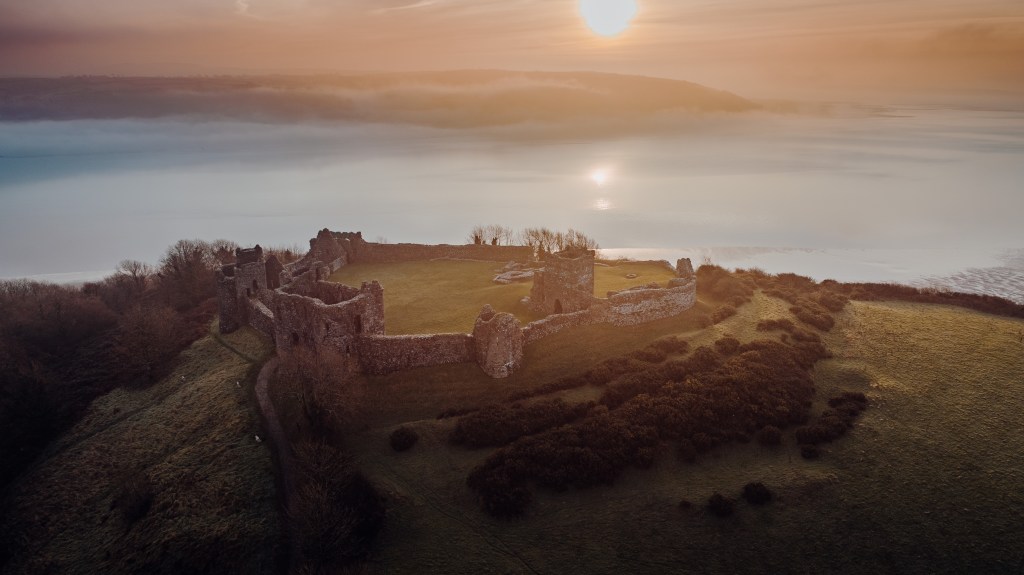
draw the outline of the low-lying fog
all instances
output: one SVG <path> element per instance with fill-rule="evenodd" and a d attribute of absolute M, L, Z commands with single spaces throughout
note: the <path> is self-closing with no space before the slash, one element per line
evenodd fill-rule
<path fill-rule="evenodd" d="M 109 271 L 124 257 L 156 262 L 164 249 L 179 238 L 231 239 L 243 244 L 302 244 L 319 229 L 362 230 L 365 238 L 401 242 L 462 243 L 475 223 L 582 229 L 607 248 L 662 248 L 664 258 L 693 246 L 748 246 L 826 250 L 829 262 L 794 270 L 824 278 L 905 281 L 1006 264 L 1006 248 L 1022 248 L 1021 216 L 1024 212 L 1024 113 L 925 108 L 866 111 L 851 109 L 830 114 L 808 115 L 751 112 L 695 116 L 654 132 L 623 137 L 589 136 L 537 126 L 455 129 L 336 121 L 265 123 L 174 118 L 0 122 L 0 278 L 67 273 L 54 279 L 84 278 Z M 788 266 L 778 250 L 761 250 L 736 265 Z"/>

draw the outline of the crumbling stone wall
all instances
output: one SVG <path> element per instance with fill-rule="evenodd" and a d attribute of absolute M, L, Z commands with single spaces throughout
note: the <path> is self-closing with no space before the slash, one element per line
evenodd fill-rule
<path fill-rule="evenodd" d="M 395 262 L 426 259 L 453 258 L 502 261 L 531 259 L 532 251 L 527 247 L 476 245 L 459 246 L 367 243 L 359 232 L 341 233 L 322 230 L 310 242 L 310 251 L 298 261 L 284 266 L 274 257 L 264 260 L 261 246 L 235 252 L 237 263 L 222 267 L 217 273 L 221 331 L 225 334 L 247 324 L 273 337 L 279 354 L 286 355 L 297 346 L 343 358 L 348 366 L 376 375 L 404 369 L 475 361 L 491 378 L 507 377 L 522 366 L 524 346 L 568 328 L 599 323 L 634 325 L 676 315 L 693 306 L 696 298 L 696 281 L 689 259 L 676 262 L 677 278 L 670 280 L 668 288 L 650 285 L 608 294 L 608 299 L 594 299 L 594 251 L 546 255 L 544 272 L 536 274 L 530 304 L 551 315 L 524 327 L 511 314 L 497 313 L 487 305 L 478 317 L 472 334 L 384 335 L 383 289 L 376 280 L 356 288 L 324 281 L 337 269 L 352 262 Z"/>
<path fill-rule="evenodd" d="M 532 322 L 523 329 L 524 344 L 529 344 L 569 328 L 600 323 L 596 320 L 594 311 L 589 309 L 567 314 L 551 315 L 543 319 Z"/>
<path fill-rule="evenodd" d="M 505 262 L 512 261 L 530 261 L 533 256 L 532 248 L 525 246 L 501 246 L 468 244 L 470 245 L 449 245 L 393 244 L 363 243 L 356 251 L 355 263 L 392 263 L 412 261 L 425 261 L 435 259 L 463 259 Z"/>
<path fill-rule="evenodd" d="M 483 371 L 493 378 L 506 378 L 522 366 L 524 340 L 522 326 L 516 317 L 508 313 L 496 313 L 490 305 L 486 305 L 476 320 L 472 336 L 475 349 L 475 359 Z"/>
<path fill-rule="evenodd" d="M 242 302 L 247 308 L 246 315 L 248 319 L 248 325 L 270 337 L 275 339 L 275 317 L 272 311 L 258 298 L 247 298 Z"/>
<path fill-rule="evenodd" d="M 431 334 L 424 335 L 389 336 L 379 335 L 364 336 L 360 342 L 360 360 L 364 371 L 369 374 L 382 375 L 405 369 L 472 362 L 475 358 L 475 349 L 472 336 L 468 334 Z"/>
<path fill-rule="evenodd" d="M 277 291 L 274 301 L 275 340 L 279 354 L 286 355 L 296 346 L 300 345 L 318 353 L 331 353 L 337 355 L 359 354 L 359 339 L 365 335 L 383 335 L 384 329 L 383 290 L 378 282 L 363 283 L 357 295 L 347 300 L 329 304 L 314 297 L 287 292 L 283 289 Z"/>
<path fill-rule="evenodd" d="M 609 305 L 601 320 L 617 326 L 637 325 L 677 315 L 691 308 L 696 300 L 696 283 L 691 279 L 689 282 L 669 288 L 640 287 L 609 294 Z"/>
<path fill-rule="evenodd" d="M 534 273 L 534 283 L 529 297 L 531 307 L 537 311 L 549 314 L 571 313 L 587 309 L 593 304 L 595 251 L 591 250 L 577 250 L 557 253 L 545 254 L 543 259 L 544 269 Z"/>

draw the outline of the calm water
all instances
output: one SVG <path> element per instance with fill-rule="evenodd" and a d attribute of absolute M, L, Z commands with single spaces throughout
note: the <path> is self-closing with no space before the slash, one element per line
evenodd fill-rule
<path fill-rule="evenodd" d="M 111 270 L 124 257 L 155 262 L 166 246 L 181 238 L 229 238 L 244 244 L 302 244 L 320 228 L 361 231 L 370 240 L 461 243 L 474 224 L 499 223 L 510 226 L 578 227 L 609 248 L 655 248 L 665 256 L 705 254 L 680 248 L 698 246 L 748 246 L 814 249 L 819 262 L 805 250 L 760 249 L 740 258 L 736 265 L 759 265 L 769 269 L 804 261 L 802 272 L 841 279 L 907 280 L 1006 265 L 1006 249 L 1024 247 L 1024 113 L 916 108 L 880 115 L 853 114 L 829 117 L 750 115 L 696 119 L 672 133 L 588 141 L 544 136 L 519 128 L 496 132 L 450 131 L 402 126 L 329 124 L 293 125 L 175 120 L 0 123 L 0 278 L 67 273 L 49 278 L 76 279 Z"/>

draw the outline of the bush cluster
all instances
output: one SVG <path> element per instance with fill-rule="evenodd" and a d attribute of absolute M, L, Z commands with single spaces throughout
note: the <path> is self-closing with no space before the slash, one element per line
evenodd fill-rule
<path fill-rule="evenodd" d="M 777 427 L 773 425 L 767 425 L 758 431 L 756 435 L 758 443 L 764 446 L 776 446 L 781 444 L 782 436 L 782 431 Z"/>
<path fill-rule="evenodd" d="M 773 493 L 761 482 L 751 482 L 744 486 L 742 495 L 747 502 L 753 505 L 763 505 L 773 500 Z"/>
<path fill-rule="evenodd" d="M 896 284 L 862 283 L 846 283 L 834 285 L 833 289 L 854 300 L 864 301 L 883 300 L 892 300 L 956 306 L 991 314 L 1009 317 L 1024 318 L 1024 306 L 1004 298 L 987 295 L 961 293 L 927 288 L 917 288 Z"/>
<path fill-rule="evenodd" d="M 722 495 L 721 493 L 716 492 L 708 499 L 707 508 L 710 513 L 718 517 L 727 517 L 733 515 L 735 508 L 735 501 Z"/>
<path fill-rule="evenodd" d="M 532 435 L 551 428 L 569 423 L 582 417 L 595 406 L 594 402 L 570 404 L 559 398 L 554 400 L 542 401 L 526 405 L 516 403 L 509 405 L 491 405 L 473 413 L 460 418 L 450 436 L 451 443 L 472 448 L 502 446 L 527 435 Z"/>
<path fill-rule="evenodd" d="M 389 440 L 391 448 L 397 452 L 403 452 L 412 448 L 419 439 L 418 433 L 414 430 L 405 426 L 401 426 L 393 431 L 390 435 Z"/>
<path fill-rule="evenodd" d="M 689 348 L 688 342 L 676 336 L 665 336 L 653 342 L 645 348 L 620 356 L 607 359 L 582 374 L 565 377 L 543 385 L 513 393 L 508 397 L 508 401 L 514 402 L 550 394 L 555 392 L 578 388 L 589 385 L 599 387 L 605 386 L 610 382 L 627 374 L 643 371 L 648 368 L 650 363 L 659 363 L 665 361 L 669 355 L 686 353 Z M 446 410 L 438 415 L 438 419 L 460 416 L 479 410 L 479 406 L 472 408 L 455 408 Z"/>
<path fill-rule="evenodd" d="M 850 428 L 858 415 L 867 407 L 868 401 L 864 393 L 854 392 L 845 392 L 828 400 L 829 409 L 823 411 L 813 424 L 795 430 L 795 436 L 798 442 L 803 445 L 817 445 L 821 443 L 830 442 L 842 436 Z"/>
<path fill-rule="evenodd" d="M 731 336 L 726 336 L 715 341 L 714 345 L 717 352 L 724 356 L 732 355 L 738 350 L 741 344 L 739 340 Z"/>
<path fill-rule="evenodd" d="M 715 309 L 710 316 L 710 320 L 712 324 L 718 324 L 732 316 L 736 315 L 737 311 L 736 307 L 728 304 L 724 304 Z"/>
<path fill-rule="evenodd" d="M 698 296 L 727 302 L 736 307 L 750 301 L 756 286 L 755 281 L 751 278 L 731 273 L 727 270 L 719 266 L 706 264 L 699 267 L 696 272 Z"/>
<path fill-rule="evenodd" d="M 783 300 L 791 304 L 790 311 L 801 321 L 822 331 L 830 331 L 834 326 L 834 319 L 831 314 L 842 311 L 850 299 L 836 290 L 836 282 L 825 281 L 820 284 L 807 277 L 787 273 L 773 276 L 765 274 L 755 274 L 750 277 L 766 294 Z M 764 331 L 779 329 L 791 333 L 790 328 L 785 324 L 786 320 L 767 320 Z"/>
<path fill-rule="evenodd" d="M 681 457 L 706 452 L 726 442 L 748 440 L 751 433 L 770 425 L 780 428 L 806 423 L 815 387 L 808 371 L 819 358 L 812 350 L 768 340 L 743 344 L 728 359 L 708 348 L 699 348 L 687 359 L 654 366 L 609 385 L 599 404 L 577 421 L 520 438 L 500 449 L 471 471 L 467 479 L 468 486 L 477 493 L 485 510 L 501 517 L 521 514 L 530 500 L 521 493 L 532 483 L 556 490 L 612 483 L 626 467 L 648 467 L 665 442 L 677 444 Z"/>
<path fill-rule="evenodd" d="M 783 318 L 784 319 L 761 320 L 757 326 L 758 331 L 781 331 L 785 332 L 783 339 L 785 342 L 789 337 L 798 342 L 821 342 L 821 337 L 816 333 L 801 328 L 795 325 L 791 320 Z"/>

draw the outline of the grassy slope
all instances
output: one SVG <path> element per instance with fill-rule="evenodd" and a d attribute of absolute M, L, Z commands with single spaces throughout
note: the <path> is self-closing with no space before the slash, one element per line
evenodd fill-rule
<path fill-rule="evenodd" d="M 280 534 L 273 472 L 267 447 L 253 440 L 258 429 L 251 403 L 250 364 L 218 343 L 213 337 L 204 337 L 183 353 L 178 366 L 169 377 L 142 391 L 117 390 L 95 400 L 84 420 L 57 441 L 15 488 L 17 507 L 7 520 L 9 528 L 29 542 L 9 567 L 12 573 L 60 572 L 65 573 L 191 572 L 206 569 L 221 572 L 272 573 Z M 129 527 L 113 504 L 124 476 L 137 471 L 149 476 L 156 494 L 150 512 Z M 270 347 L 248 328 L 224 338 L 232 347 L 252 358 L 265 357 Z"/>
<path fill-rule="evenodd" d="M 829 338 L 838 358 L 818 364 L 818 410 L 834 390 L 863 390 L 874 400 L 852 433 L 824 450 L 823 460 L 802 461 L 789 433 L 782 448 L 771 451 L 752 445 L 722 448 L 692 465 L 681 464 L 668 452 L 651 471 L 629 471 L 615 487 L 557 493 L 538 489 L 538 500 L 521 521 L 498 521 L 483 515 L 464 483 L 467 472 L 490 452 L 448 447 L 445 439 L 454 422 L 427 419 L 448 393 L 454 402 L 493 397 L 505 389 L 530 382 L 480 380 L 466 372 L 451 370 L 440 377 L 425 373 L 376 380 L 381 396 L 401 397 L 401 401 L 383 401 L 377 425 L 352 440 L 363 467 L 393 498 L 380 556 L 389 573 L 566 572 L 844 572 L 848 573 L 1013 572 L 1024 557 L 1024 496 L 1023 428 L 1017 423 L 1024 404 L 1024 348 L 1014 336 L 1024 323 L 952 308 L 906 304 L 852 303 Z M 595 342 L 604 342 L 599 358 L 667 333 L 680 333 L 699 346 L 727 332 L 745 340 L 764 336 L 753 329 L 760 318 L 788 316 L 787 305 L 759 294 L 739 315 L 704 332 L 697 329 L 688 315 L 619 337 L 586 327 L 547 341 L 547 368 L 577 358 L 569 372 L 588 367 Z M 782 500 L 762 509 L 741 505 L 736 516 L 724 521 L 676 507 L 683 498 L 701 505 L 715 489 L 736 496 L 744 483 L 757 480 L 766 482 Z M 408 453 L 394 455 L 387 446 L 387 433 L 403 420 L 420 432 L 420 443 Z M 595 394 L 586 388 L 569 393 L 574 400 Z"/>
<path fill-rule="evenodd" d="M 503 263 L 489 262 L 440 260 L 392 264 L 358 264 L 344 267 L 331 277 L 332 281 L 357 286 L 363 281 L 378 280 L 385 289 L 385 325 L 388 334 L 470 332 L 481 308 L 488 303 L 499 311 L 511 312 L 525 323 L 541 318 L 520 304 L 520 300 L 529 294 L 531 282 L 502 285 L 493 283 L 493 277 L 502 270 Z M 653 263 L 625 263 L 608 267 L 596 266 L 595 294 L 603 298 L 607 292 L 653 282 L 666 283 L 673 275 L 667 267 Z M 635 279 L 626 279 L 626 274 L 638 274 Z"/>

